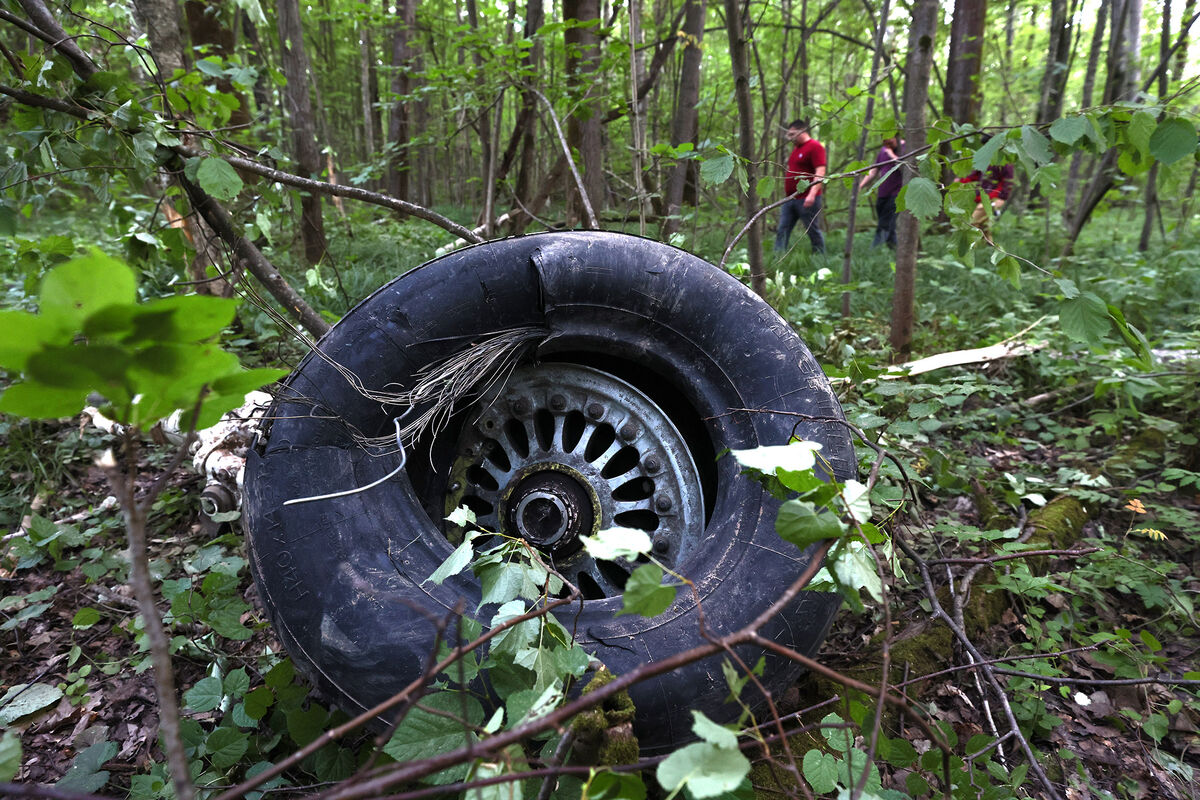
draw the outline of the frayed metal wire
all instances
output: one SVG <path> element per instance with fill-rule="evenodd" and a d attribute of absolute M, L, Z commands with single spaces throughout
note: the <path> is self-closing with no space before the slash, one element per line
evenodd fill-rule
<path fill-rule="evenodd" d="M 293 505 L 310 502 L 348 496 L 367 491 L 386 482 L 403 470 L 407 461 L 407 455 L 401 437 L 401 420 L 412 410 L 411 408 L 394 419 L 395 431 L 395 442 L 400 454 L 400 463 L 388 474 L 367 485 L 347 490 L 319 495 L 292 499 L 283 502 L 283 506 Z"/>

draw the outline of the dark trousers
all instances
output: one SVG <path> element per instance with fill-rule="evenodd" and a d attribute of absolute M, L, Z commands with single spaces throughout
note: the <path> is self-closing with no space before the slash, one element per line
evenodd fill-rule
<path fill-rule="evenodd" d="M 896 212 L 896 196 L 879 196 L 876 201 L 877 225 L 873 241 L 872 247 L 877 247 L 885 242 L 889 248 L 895 249 L 897 240 L 896 235 L 897 212 Z"/>
<path fill-rule="evenodd" d="M 803 225 L 809 237 L 814 253 L 825 253 L 825 240 L 819 225 L 818 217 L 823 204 L 821 196 L 817 196 L 811 206 L 805 207 L 802 198 L 792 198 L 781 207 L 780 216 L 774 247 L 777 253 L 788 249 L 791 234 L 798 221 Z"/>

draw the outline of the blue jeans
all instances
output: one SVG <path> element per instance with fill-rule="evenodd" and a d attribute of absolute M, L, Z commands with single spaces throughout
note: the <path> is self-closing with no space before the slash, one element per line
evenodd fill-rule
<path fill-rule="evenodd" d="M 879 196 L 876 201 L 877 225 L 872 246 L 873 248 L 886 243 L 889 248 L 895 249 L 897 240 L 896 233 L 897 214 L 896 209 L 896 196 Z"/>
<path fill-rule="evenodd" d="M 780 216 L 774 247 L 775 252 L 781 252 L 788 249 L 791 234 L 798 221 L 803 224 L 811 243 L 813 253 L 825 253 L 825 239 L 817 221 L 823 204 L 821 196 L 817 196 L 809 207 L 805 207 L 802 198 L 792 198 L 781 207 Z"/>

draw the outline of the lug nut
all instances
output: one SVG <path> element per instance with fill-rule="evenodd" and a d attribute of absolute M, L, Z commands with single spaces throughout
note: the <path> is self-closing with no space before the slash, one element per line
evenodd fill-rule
<path fill-rule="evenodd" d="M 561 394 L 555 394 L 550 399 L 550 406 L 552 410 L 561 411 L 565 409 L 567 404 L 567 398 Z"/>
<path fill-rule="evenodd" d="M 662 469 L 662 464 L 660 460 L 657 456 L 651 455 L 644 460 L 643 465 L 646 472 L 651 475 L 658 473 Z"/>
<path fill-rule="evenodd" d="M 655 500 L 655 507 L 658 512 L 667 512 L 672 508 L 673 502 L 670 496 L 664 495 L 659 495 Z"/>
<path fill-rule="evenodd" d="M 653 541 L 653 548 L 656 553 L 663 554 L 669 550 L 670 544 L 667 538 L 663 536 L 657 536 Z"/>
<path fill-rule="evenodd" d="M 450 484 L 449 489 L 452 493 L 460 491 L 462 488 L 462 483 L 458 481 L 455 481 Z"/>
<path fill-rule="evenodd" d="M 626 442 L 629 442 L 635 439 L 638 433 L 637 427 L 633 422 L 628 422 L 622 425 L 618 433 L 621 439 Z"/>
<path fill-rule="evenodd" d="M 604 415 L 604 409 L 602 405 L 598 403 L 590 403 L 586 409 L 587 415 L 594 420 L 598 420 Z"/>
<path fill-rule="evenodd" d="M 514 414 L 519 415 L 523 415 L 528 414 L 531 408 L 530 401 L 523 396 L 512 401 L 511 408 Z"/>

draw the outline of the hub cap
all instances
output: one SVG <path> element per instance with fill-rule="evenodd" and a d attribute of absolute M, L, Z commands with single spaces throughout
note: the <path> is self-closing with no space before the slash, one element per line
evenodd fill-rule
<path fill-rule="evenodd" d="M 680 563 L 703 534 L 704 516 L 699 476 L 686 443 L 663 410 L 635 387 L 608 373 L 575 364 L 549 363 L 516 370 L 501 390 L 483 398 L 470 409 L 451 470 L 446 496 L 446 513 L 464 504 L 476 512 L 478 528 L 525 538 L 591 600 L 620 594 L 635 563 L 598 561 L 586 554 L 580 538 L 610 527 L 640 528 L 652 537 L 655 559 L 669 567 Z M 451 539 L 461 540 L 462 530 L 450 530 Z"/>

